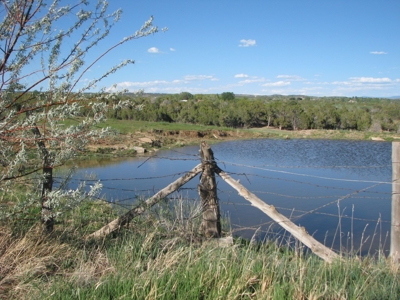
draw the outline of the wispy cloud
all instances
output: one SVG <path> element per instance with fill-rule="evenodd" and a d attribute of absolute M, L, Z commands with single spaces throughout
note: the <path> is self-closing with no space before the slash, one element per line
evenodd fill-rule
<path fill-rule="evenodd" d="M 175 52 L 176 50 L 175 49 L 171 47 L 170 50 L 171 52 Z"/>
<path fill-rule="evenodd" d="M 157 87 L 158 91 L 167 91 L 169 88 L 179 90 L 179 88 L 187 87 L 191 83 L 195 81 L 202 81 L 206 80 L 211 81 L 216 81 L 220 80 L 212 75 L 188 75 L 181 79 L 175 79 L 170 81 L 164 80 L 142 81 L 126 81 L 118 83 L 115 87 L 109 88 L 109 90 L 119 90 L 126 89 L 130 90 L 141 89 L 146 89 L 146 91 L 154 91 Z M 178 85 L 182 85 L 182 87 L 175 87 Z"/>
<path fill-rule="evenodd" d="M 151 53 L 160 53 L 160 50 L 159 49 L 155 47 L 152 47 L 148 49 L 148 52 Z"/>
<path fill-rule="evenodd" d="M 246 84 L 257 83 L 264 82 L 267 80 L 263 77 L 253 77 L 251 78 L 239 81 L 239 84 L 244 85 L 242 84 Z"/>
<path fill-rule="evenodd" d="M 218 79 L 211 75 L 186 75 L 184 78 L 184 80 L 191 81 L 195 81 L 208 80 L 206 79 L 213 81 L 217 81 Z"/>
<path fill-rule="evenodd" d="M 391 83 L 392 81 L 391 79 L 386 77 L 382 78 L 364 77 L 352 77 L 350 78 L 351 82 L 358 83 Z"/>
<path fill-rule="evenodd" d="M 256 44 L 256 40 L 250 39 L 244 39 L 240 40 L 239 48 L 240 47 L 246 47 L 255 46 Z"/>
<path fill-rule="evenodd" d="M 348 81 L 335 81 L 331 83 L 337 87 L 339 91 L 355 92 L 371 90 L 386 90 L 392 88 L 399 83 L 395 80 L 393 80 L 387 77 L 350 77 Z"/>
<path fill-rule="evenodd" d="M 240 73 L 242 74 L 237 74 L 233 77 L 236 78 L 246 78 L 250 77 L 246 74 Z"/>
<path fill-rule="evenodd" d="M 278 75 L 277 78 L 282 79 L 293 81 L 304 81 L 305 79 L 300 76 L 296 75 Z"/>
<path fill-rule="evenodd" d="M 370 54 L 378 55 L 382 55 L 387 54 L 386 52 L 382 51 L 371 51 Z"/>
<path fill-rule="evenodd" d="M 266 83 L 261 86 L 272 87 L 287 86 L 291 84 L 289 81 L 278 81 L 276 82 Z"/>
<path fill-rule="evenodd" d="M 134 88 L 143 88 L 153 86 L 161 85 L 165 85 L 169 83 L 168 81 L 162 80 L 153 80 L 155 81 L 136 82 L 128 82 L 130 81 L 121 82 L 117 84 L 117 88 L 125 89 Z"/>

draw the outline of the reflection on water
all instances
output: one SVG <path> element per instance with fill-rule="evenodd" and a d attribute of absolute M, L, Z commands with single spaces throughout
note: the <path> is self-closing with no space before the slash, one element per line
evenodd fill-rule
<path fill-rule="evenodd" d="M 282 213 L 289 217 L 297 224 L 303 226 L 320 241 L 330 246 L 359 250 L 363 253 L 374 251 L 382 245 L 387 251 L 390 241 L 385 237 L 390 228 L 391 188 L 391 144 L 378 142 L 314 140 L 267 140 L 236 141 L 223 143 L 212 146 L 218 165 L 268 204 L 273 204 Z M 174 150 L 158 152 L 153 158 L 143 157 L 82 168 L 76 177 L 84 173 L 95 173 L 104 185 L 104 194 L 111 201 L 117 202 L 121 205 L 131 204 L 141 195 L 150 196 L 179 177 L 199 163 L 198 145 Z M 262 228 L 258 232 L 258 238 L 263 239 L 267 231 L 273 234 L 284 234 L 277 226 L 270 228 L 271 220 L 263 213 L 252 207 L 221 179 L 217 177 L 218 191 L 222 213 L 229 216 L 236 234 L 251 238 L 257 228 Z M 198 199 L 196 188 L 199 179 L 195 178 L 179 191 L 183 196 Z"/>

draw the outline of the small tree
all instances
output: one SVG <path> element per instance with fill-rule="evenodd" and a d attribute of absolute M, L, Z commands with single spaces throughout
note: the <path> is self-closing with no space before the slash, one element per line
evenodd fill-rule
<path fill-rule="evenodd" d="M 85 148 L 88 142 L 106 134 L 107 130 L 92 130 L 93 126 L 104 119 L 105 113 L 109 107 L 106 100 L 116 96 L 112 93 L 106 93 L 104 89 L 98 90 L 96 86 L 101 80 L 128 64 L 132 64 L 133 60 L 126 60 L 89 82 L 84 86 L 80 86 L 83 77 L 94 64 L 116 47 L 128 42 L 158 32 L 157 26 L 153 26 L 152 17 L 136 32 L 104 50 L 101 54 L 89 61 L 84 60 L 109 34 L 111 29 L 121 16 L 121 9 L 109 14 L 107 1 L 99 0 L 94 7 L 86 0 L 76 0 L 74 4 L 63 5 L 57 0 L 50 1 L 38 0 L 10 0 L 0 2 L 0 164 L 0 185 L 3 197 L 8 197 L 18 183 L 23 181 L 29 191 L 25 200 L 18 206 L 14 206 L 13 212 L 24 211 L 27 207 L 41 203 L 41 218 L 47 232 L 53 231 L 54 218 L 60 213 L 61 200 L 63 205 L 72 206 L 88 196 L 94 195 L 100 188 L 99 184 L 92 186 L 90 192 L 86 192 L 83 183 L 74 191 L 64 191 L 62 183 L 57 190 L 53 190 L 53 169 L 63 164 Z M 83 107 L 90 107 L 91 113 L 84 117 L 79 115 Z"/>
<path fill-rule="evenodd" d="M 191 93 L 187 92 L 181 92 L 179 95 L 179 100 L 190 100 L 194 98 L 194 97 Z"/>
<path fill-rule="evenodd" d="M 234 100 L 235 98 L 235 94 L 232 92 L 223 92 L 221 95 L 221 99 L 224 100 L 228 101 L 230 100 Z"/>

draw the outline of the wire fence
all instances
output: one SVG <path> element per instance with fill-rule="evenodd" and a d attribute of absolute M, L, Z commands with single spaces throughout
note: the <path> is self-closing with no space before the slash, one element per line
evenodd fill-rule
<path fill-rule="evenodd" d="M 378 242 L 372 239 L 379 230 L 380 238 L 378 248 L 387 247 L 387 243 L 382 241 L 382 237 L 387 237 L 390 226 L 391 180 L 370 180 L 323 175 L 325 170 L 363 170 L 390 169 L 391 165 L 386 164 L 365 166 L 355 165 L 291 165 L 270 164 L 252 165 L 216 159 L 218 166 L 234 178 L 239 179 L 246 188 L 295 222 L 304 225 L 310 233 L 318 232 L 318 239 L 324 238 L 326 243 L 335 243 L 336 236 L 349 236 L 353 239 L 355 235 L 369 237 L 371 244 Z M 71 185 L 85 180 L 89 184 L 96 181 L 102 182 L 104 195 L 100 199 L 127 210 L 136 204 L 138 200 L 154 195 L 159 190 L 184 174 L 200 161 L 199 155 L 172 150 L 174 156 L 153 155 L 142 159 L 133 166 L 120 172 L 98 174 L 98 178 L 84 178 L 82 171 L 72 178 Z M 258 212 L 235 192 L 226 186 L 217 176 L 218 188 L 218 196 L 222 214 L 230 218 L 232 231 L 241 234 L 245 231 L 250 232 L 244 237 L 253 236 L 255 232 L 263 238 L 270 235 L 286 236 L 280 229 L 272 229 L 275 223 L 264 215 Z M 150 165 L 150 170 L 161 161 L 178 162 L 184 170 L 165 174 L 165 170 L 156 175 L 150 172 L 150 176 L 124 177 L 130 173 L 146 173 L 145 166 Z M 182 188 L 170 196 L 171 199 L 185 197 L 188 201 L 199 202 L 197 191 L 198 180 L 194 179 L 192 183 Z M 365 242 L 359 241 L 358 247 Z M 170 166 L 167 170 L 174 170 Z M 316 169 L 320 174 L 315 174 Z"/>

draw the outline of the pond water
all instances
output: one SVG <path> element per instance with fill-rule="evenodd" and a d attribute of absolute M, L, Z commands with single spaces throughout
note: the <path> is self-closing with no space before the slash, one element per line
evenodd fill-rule
<path fill-rule="evenodd" d="M 272 204 L 283 214 L 289 217 L 297 224 L 305 227 L 316 239 L 330 247 L 373 254 L 379 249 L 388 252 L 390 241 L 391 181 L 391 143 L 359 141 L 313 140 L 279 140 L 264 139 L 260 140 L 234 141 L 212 145 L 215 158 L 219 167 L 241 182 L 248 189 L 268 204 Z M 190 170 L 200 162 L 198 145 L 173 150 L 159 151 L 151 157 L 139 157 L 118 161 L 101 162 L 98 166 L 82 167 L 75 177 L 82 178 L 84 173 L 95 173 L 104 186 L 104 197 L 121 205 L 134 203 L 139 195 L 150 196 Z M 263 239 L 266 235 L 289 236 L 276 225 L 272 226 L 271 219 L 242 198 L 220 178 L 216 176 L 222 215 L 229 217 L 235 235 L 251 238 L 256 232 L 257 239 Z M 178 193 L 184 197 L 198 199 L 197 189 L 198 177 L 185 185 Z"/>

